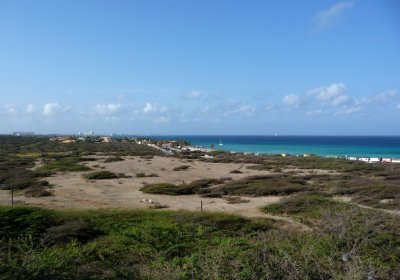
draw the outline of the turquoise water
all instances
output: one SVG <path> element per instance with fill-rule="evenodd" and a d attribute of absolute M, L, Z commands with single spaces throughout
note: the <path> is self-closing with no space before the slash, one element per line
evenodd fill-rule
<path fill-rule="evenodd" d="M 323 156 L 332 156 L 377 157 L 400 158 L 400 137 L 396 136 L 384 136 L 380 137 L 374 136 L 186 136 L 183 135 L 179 136 L 164 136 L 150 137 L 156 139 L 176 139 L 185 140 L 195 145 L 199 145 L 205 147 L 209 147 L 213 144 L 217 150 L 221 150 L 237 152 L 245 152 L 275 154 L 285 153 L 294 155 L 311 154 L 315 154 Z M 219 146 L 220 141 L 224 144 Z"/>

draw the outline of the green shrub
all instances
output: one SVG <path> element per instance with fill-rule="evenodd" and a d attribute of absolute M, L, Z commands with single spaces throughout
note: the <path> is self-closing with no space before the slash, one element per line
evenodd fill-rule
<path fill-rule="evenodd" d="M 292 193 L 305 191 L 309 189 L 306 185 L 306 181 L 301 178 L 295 178 L 280 176 L 271 175 L 269 176 L 257 176 L 247 177 L 240 180 L 229 182 L 224 185 L 216 187 L 211 190 L 212 193 L 218 193 L 222 195 L 237 195 L 254 196 L 277 195 L 287 195 Z"/>
<path fill-rule="evenodd" d="M 158 194 L 177 195 L 184 195 L 193 194 L 194 192 L 192 188 L 184 186 L 179 186 L 172 184 L 163 183 L 159 183 L 157 184 L 153 184 L 147 185 L 141 188 L 140 191 L 147 193 L 154 194 Z"/>
<path fill-rule="evenodd" d="M 48 227 L 57 224 L 57 220 L 55 216 L 53 211 L 38 208 L 26 207 L 0 207 L 0 239 L 5 238 L 16 238 L 27 235 L 31 235 L 36 237 L 45 231 Z"/>
<path fill-rule="evenodd" d="M 208 187 L 215 184 L 222 183 L 225 179 L 203 179 L 197 180 L 192 182 L 188 184 L 184 184 L 178 185 L 162 183 L 154 184 L 147 185 L 141 188 L 140 190 L 146 193 L 160 194 L 175 195 L 180 195 L 201 194 L 209 192 Z"/>
<path fill-rule="evenodd" d="M 87 174 L 84 175 L 85 178 L 90 180 L 94 180 L 111 179 L 120 178 L 123 174 L 121 173 L 120 175 L 113 172 L 107 171 L 96 171 L 98 172 L 94 172 Z"/>

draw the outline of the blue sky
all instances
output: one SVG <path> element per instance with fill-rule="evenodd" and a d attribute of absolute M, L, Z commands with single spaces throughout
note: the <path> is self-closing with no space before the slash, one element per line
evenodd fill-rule
<path fill-rule="evenodd" d="M 154 134 L 221 134 L 356 135 L 400 135 L 400 4 L 397 0 L 311 1 L 214 1 L 151 1 L 61 1 L 57 0 L 41 1 L 0 0 L 0 134 L 15 131 L 34 131 L 38 133 L 60 133 L 86 131 L 101 133 Z"/>

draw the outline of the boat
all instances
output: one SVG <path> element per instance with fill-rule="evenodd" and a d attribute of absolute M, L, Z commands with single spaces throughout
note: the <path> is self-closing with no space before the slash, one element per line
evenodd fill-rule
<path fill-rule="evenodd" d="M 220 138 L 220 141 L 219 146 L 223 146 L 223 144 Z"/>

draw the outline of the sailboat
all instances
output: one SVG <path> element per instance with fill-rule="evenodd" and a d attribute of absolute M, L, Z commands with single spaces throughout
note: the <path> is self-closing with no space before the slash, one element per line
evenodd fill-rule
<path fill-rule="evenodd" d="M 220 138 L 220 141 L 219 146 L 223 146 L 223 144 Z"/>

